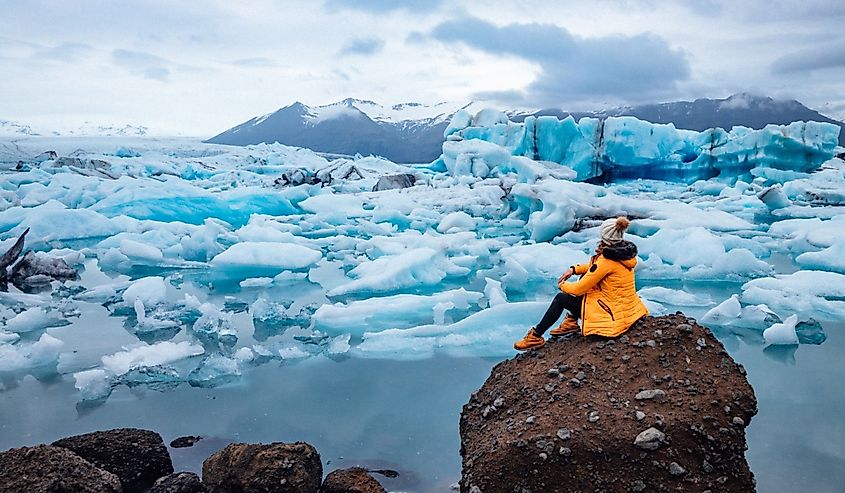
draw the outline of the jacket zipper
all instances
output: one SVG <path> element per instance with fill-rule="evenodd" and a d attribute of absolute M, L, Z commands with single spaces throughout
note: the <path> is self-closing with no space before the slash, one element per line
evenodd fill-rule
<path fill-rule="evenodd" d="M 600 299 L 598 299 L 597 302 L 603 310 L 604 309 L 611 317 L 612 321 L 615 321 L 614 315 L 613 315 L 612 311 L 606 303 Z"/>

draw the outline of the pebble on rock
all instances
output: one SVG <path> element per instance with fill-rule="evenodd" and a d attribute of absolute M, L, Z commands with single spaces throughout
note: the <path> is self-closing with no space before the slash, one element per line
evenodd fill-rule
<path fill-rule="evenodd" d="M 634 445 L 644 450 L 648 450 L 652 451 L 655 450 L 661 446 L 665 439 L 665 434 L 659 430 L 653 427 L 650 427 L 636 436 L 634 443 Z"/>

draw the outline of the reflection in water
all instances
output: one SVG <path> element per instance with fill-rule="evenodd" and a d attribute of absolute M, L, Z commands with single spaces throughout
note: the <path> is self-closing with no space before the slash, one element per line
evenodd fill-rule
<path fill-rule="evenodd" d="M 353 465 L 399 471 L 399 478 L 378 478 L 392 491 L 445 492 L 460 476 L 458 417 L 462 406 L 488 375 L 496 361 L 479 358 L 456 358 L 440 355 L 427 360 L 400 361 L 318 356 L 295 363 L 270 360 L 246 370 L 241 380 L 216 388 L 197 388 L 172 380 L 166 368 L 129 373 L 107 400 L 81 402 L 70 375 L 56 376 L 56 368 L 24 374 L 0 375 L 0 449 L 53 441 L 60 437 L 101 429 L 131 426 L 157 430 L 168 442 L 177 437 L 194 434 L 209 437 L 186 449 L 170 449 L 177 470 L 201 471 L 201 461 L 230 442 L 309 441 L 320 451 L 326 471 Z M 761 492 L 838 492 L 845 483 L 845 429 L 841 415 L 845 400 L 841 382 L 845 380 L 845 323 L 804 326 L 804 345 L 766 346 L 759 330 L 737 327 L 712 328 L 731 354 L 745 367 L 758 399 L 759 411 L 748 429 L 748 458 Z M 103 307 L 82 316 L 88 322 L 58 329 L 66 340 L 78 340 L 78 350 L 65 354 L 57 369 L 97 364 L 104 347 L 133 342 L 132 328 L 119 326 Z M 249 314 L 242 312 L 234 315 L 236 324 Z M 185 329 L 172 340 L 184 340 Z M 185 373 L 195 361 L 178 370 Z"/>

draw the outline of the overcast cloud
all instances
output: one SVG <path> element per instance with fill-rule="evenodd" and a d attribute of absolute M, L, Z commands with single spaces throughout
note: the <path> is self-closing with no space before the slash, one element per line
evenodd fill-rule
<path fill-rule="evenodd" d="M 319 2 L 281 2 L 274 0 L 171 2 L 163 0 L 79 0 L 0 0 L 0 118 L 43 127 L 69 127 L 85 122 L 142 124 L 157 132 L 207 136 L 297 100 L 316 105 L 351 97 L 375 100 L 386 105 L 410 101 L 429 103 L 485 98 L 502 107 L 558 106 L 572 110 L 596 109 L 621 104 L 725 96 L 742 91 L 798 100 L 838 118 L 845 117 L 845 39 L 845 2 L 834 0 L 659 1 L 653 0 L 538 1 L 326 0 Z"/>

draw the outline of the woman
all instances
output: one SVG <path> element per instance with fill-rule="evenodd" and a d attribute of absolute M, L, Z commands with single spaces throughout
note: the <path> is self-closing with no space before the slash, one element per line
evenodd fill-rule
<path fill-rule="evenodd" d="M 636 265 L 637 248 L 635 244 L 625 240 L 623 236 L 630 222 L 624 217 L 605 220 L 600 227 L 601 241 L 589 263 L 572 266 L 557 280 L 561 293 L 557 294 L 540 322 L 529 330 L 525 337 L 513 345 L 516 350 L 526 350 L 540 347 L 545 344 L 544 333 L 560 316 L 565 308 L 569 313 L 558 327 L 550 332 L 553 337 L 578 332 L 578 319 L 582 319 L 581 335 L 598 335 L 606 337 L 616 337 L 628 330 L 638 319 L 648 315 L 648 311 L 636 293 L 634 269 Z M 581 275 L 581 279 L 573 283 L 566 282 L 572 275 Z"/>

